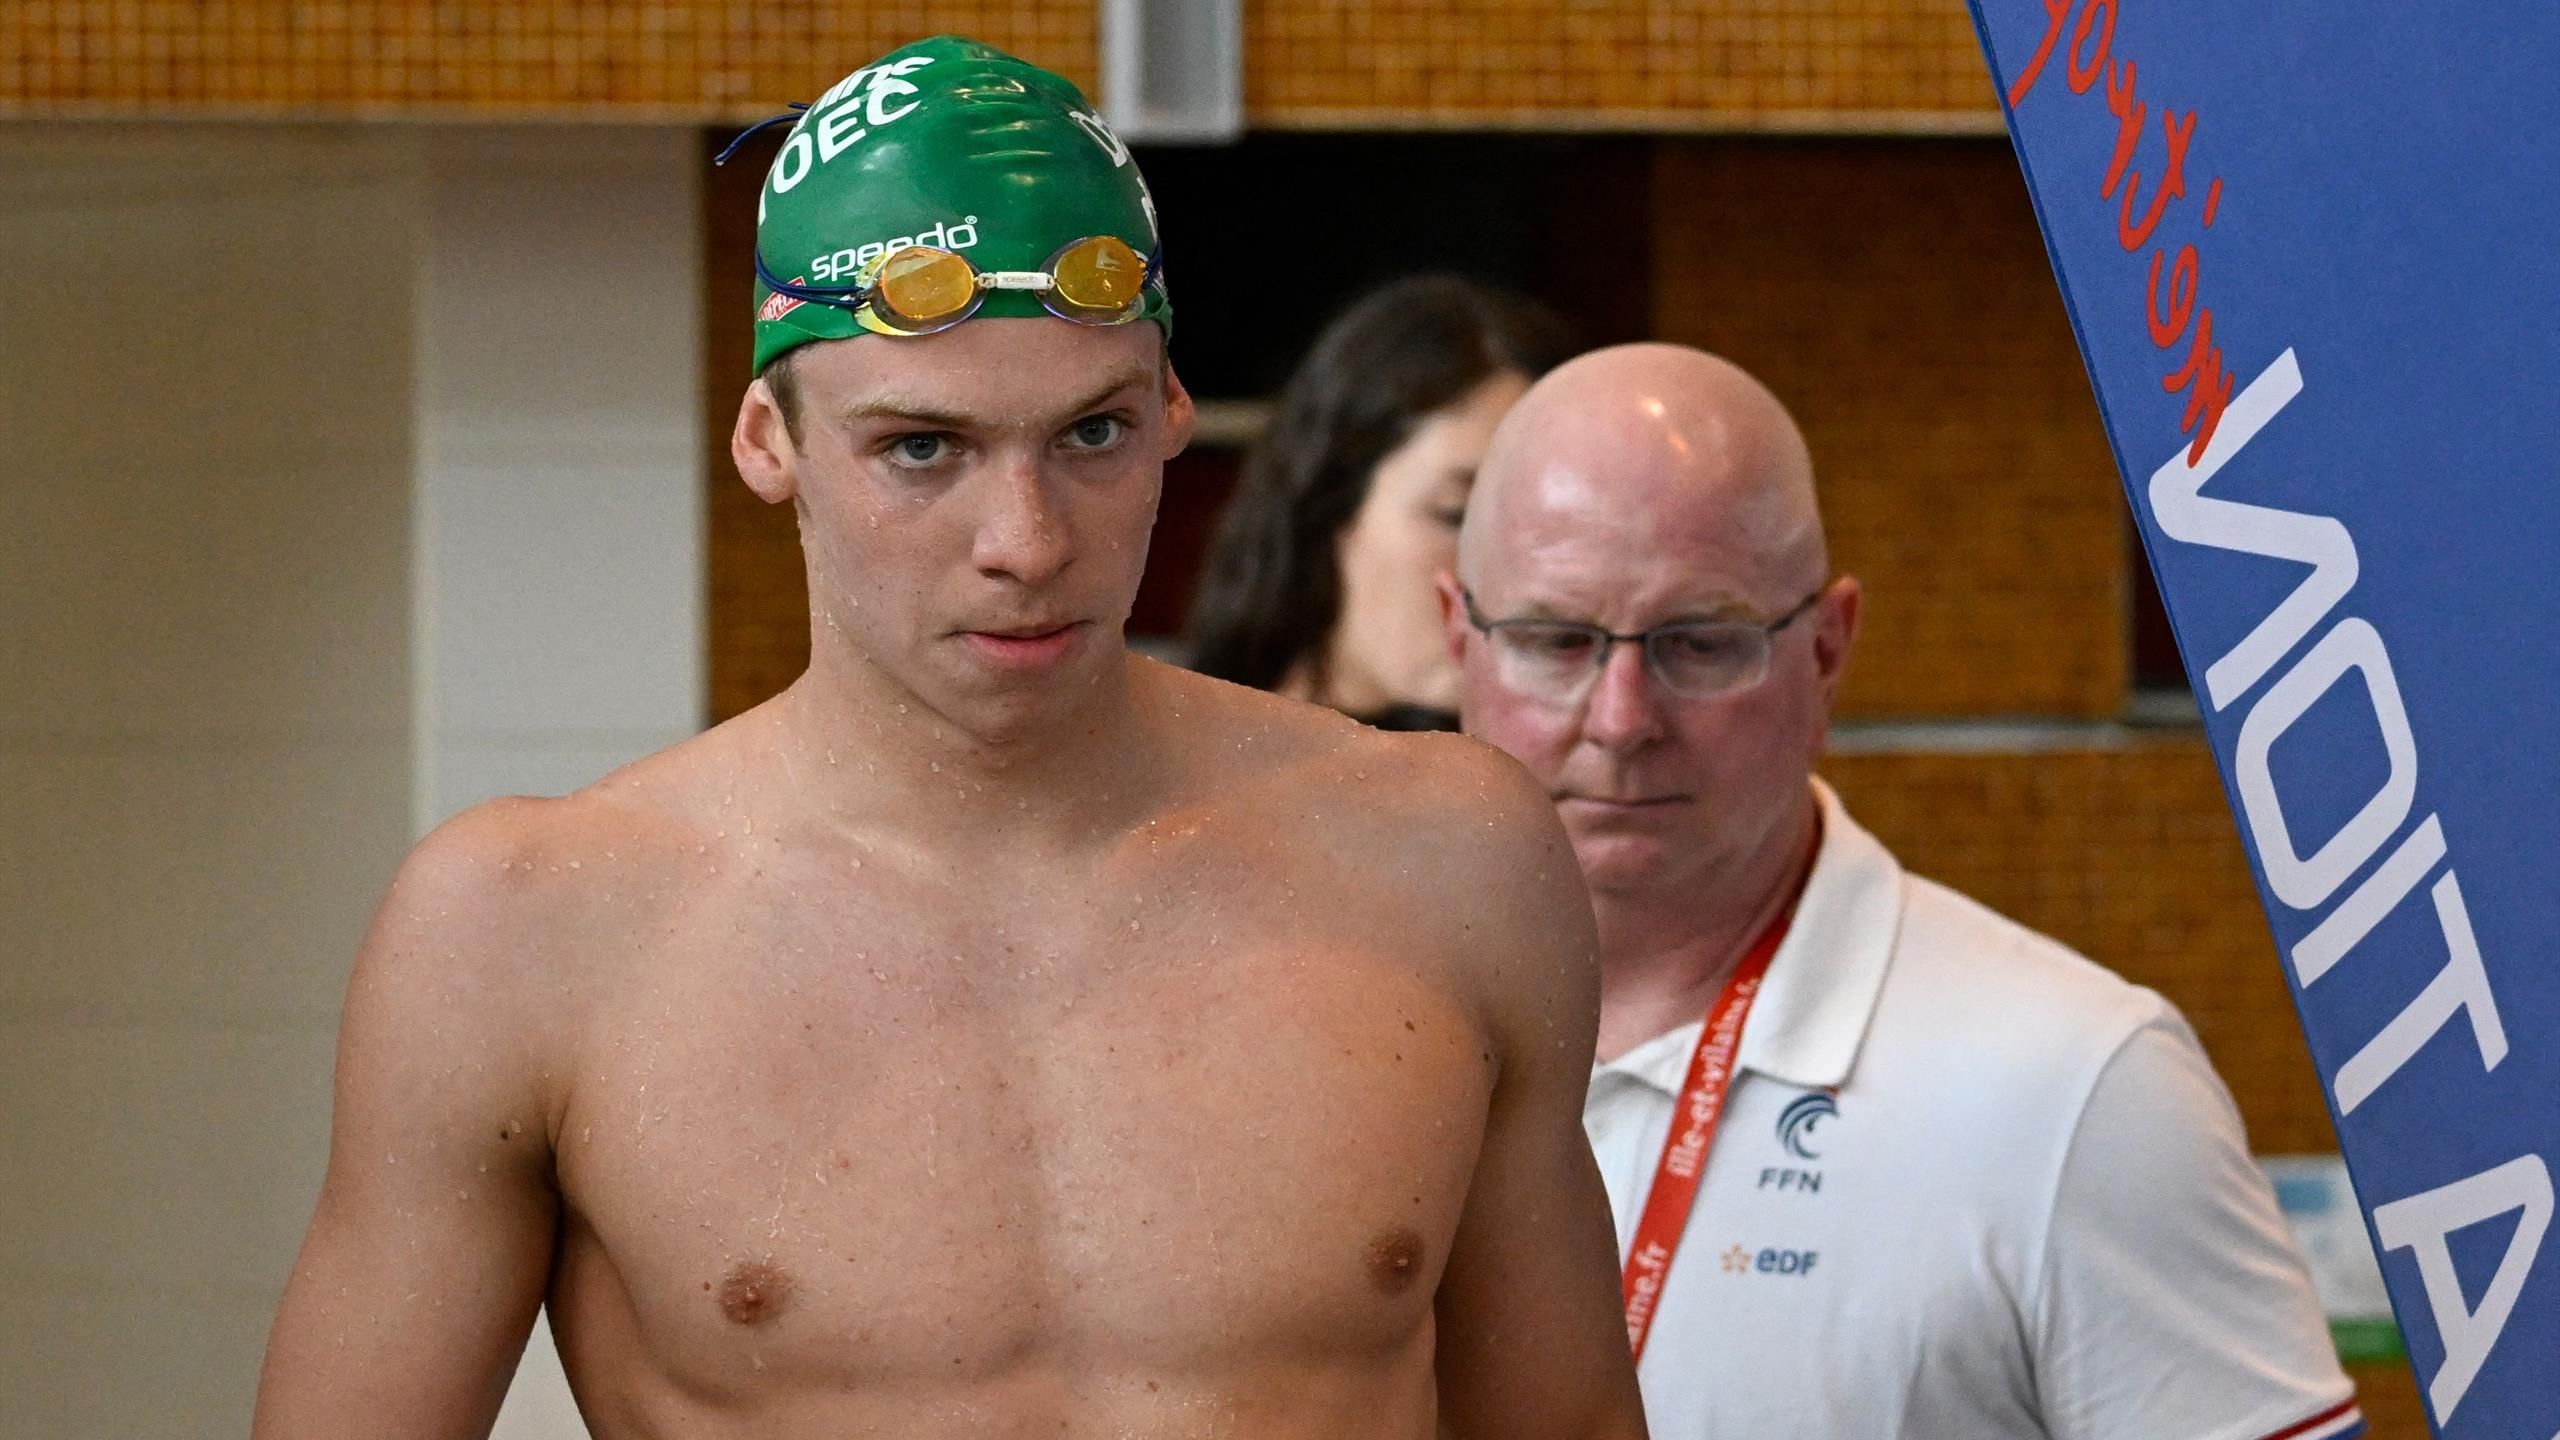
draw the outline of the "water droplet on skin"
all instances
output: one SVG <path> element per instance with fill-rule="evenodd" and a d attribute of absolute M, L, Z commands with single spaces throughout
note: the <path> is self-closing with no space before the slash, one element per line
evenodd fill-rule
<path fill-rule="evenodd" d="M 568 868 L 572 871 L 582 869 L 582 861 L 573 860 L 568 863 Z"/>
<path fill-rule="evenodd" d="M 938 761 L 929 762 L 930 770 L 934 773 L 939 773 L 942 768 Z"/>
<path fill-rule="evenodd" d="M 831 766 L 838 765 L 838 760 L 837 755 L 833 749 L 829 748 L 826 752 L 826 757 L 827 763 Z"/>

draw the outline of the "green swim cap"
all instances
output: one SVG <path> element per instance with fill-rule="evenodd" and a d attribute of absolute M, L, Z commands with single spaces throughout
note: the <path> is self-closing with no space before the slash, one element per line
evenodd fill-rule
<path fill-rule="evenodd" d="M 1159 242 L 1152 199 L 1129 152 L 1075 87 L 1061 77 L 982 44 L 945 35 L 906 46 L 844 77 L 799 116 L 769 170 L 760 196 L 757 251 L 764 268 L 785 283 L 819 288 L 860 286 L 887 255 L 910 244 L 959 253 L 982 272 L 1043 270 L 1061 245 L 1091 236 L 1116 236 L 1143 256 L 1155 255 Z M 753 373 L 801 344 L 893 331 L 862 312 L 778 294 L 758 279 Z M 996 289 L 985 293 L 978 315 L 1038 317 L 1050 315 L 1032 291 Z M 1170 304 L 1160 276 L 1147 286 L 1140 315 L 1170 333 Z"/>

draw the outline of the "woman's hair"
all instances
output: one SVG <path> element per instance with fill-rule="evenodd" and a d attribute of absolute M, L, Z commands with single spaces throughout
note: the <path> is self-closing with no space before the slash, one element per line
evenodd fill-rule
<path fill-rule="evenodd" d="M 1336 539 L 1359 511 L 1378 465 L 1405 442 L 1423 420 L 1503 372 L 1535 378 L 1568 358 L 1574 348 L 1562 318 L 1535 301 L 1451 276 L 1425 275 L 1393 282 L 1366 295 L 1327 325 L 1283 389 L 1264 434 L 1246 458 L 1237 494 L 1224 513 L 1197 592 L 1189 628 L 1192 666 L 1204 673 L 1257 688 L 1272 689 L 1303 661 L 1321 686 L 1325 644 L 1341 614 Z"/>

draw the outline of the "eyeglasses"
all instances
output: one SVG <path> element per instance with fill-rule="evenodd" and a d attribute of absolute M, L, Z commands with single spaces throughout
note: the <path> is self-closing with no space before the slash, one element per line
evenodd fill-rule
<path fill-rule="evenodd" d="M 1081 238 L 1059 248 L 1039 271 L 981 271 L 962 254 L 932 246 L 909 245 L 880 258 L 855 286 L 811 286 L 781 279 L 768 268 L 760 253 L 755 257 L 756 274 L 772 292 L 794 299 L 868 313 L 882 325 L 900 334 L 918 335 L 950 328 L 973 315 L 991 290 L 1032 291 L 1044 308 L 1061 318 L 1092 326 L 1128 324 L 1143 312 L 1145 287 L 1160 276 L 1161 252 L 1143 258 L 1126 241 L 1107 235 Z"/>
<path fill-rule="evenodd" d="M 1818 588 L 1782 616 L 1767 623 L 1733 620 L 1678 622 L 1624 635 L 1592 624 L 1529 617 L 1489 620 L 1482 616 L 1470 591 L 1460 588 L 1468 623 L 1487 636 L 1501 682 L 1509 689 L 1563 706 L 1578 704 L 1604 669 L 1616 644 L 1639 645 L 1652 675 L 1673 695 L 1698 701 L 1751 688 L 1766 678 L 1774 636 L 1811 609 L 1824 591 Z"/>

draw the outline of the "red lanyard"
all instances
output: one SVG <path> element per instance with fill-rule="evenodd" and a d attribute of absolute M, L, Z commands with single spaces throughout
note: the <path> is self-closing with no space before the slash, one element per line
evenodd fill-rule
<path fill-rule="evenodd" d="M 1792 900 L 1746 952 L 1711 1007 L 1674 1108 L 1672 1125 L 1624 1267 L 1623 1292 L 1627 1333 L 1636 1360 L 1640 1363 L 1669 1269 L 1682 1240 L 1729 1089 L 1742 1030 L 1771 961 L 1788 931 L 1794 908 Z"/>

